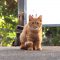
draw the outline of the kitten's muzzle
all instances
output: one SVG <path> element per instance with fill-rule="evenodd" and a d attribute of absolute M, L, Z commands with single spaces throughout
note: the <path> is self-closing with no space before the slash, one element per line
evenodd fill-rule
<path fill-rule="evenodd" d="M 40 28 L 36 27 L 30 27 L 31 30 L 38 30 Z"/>

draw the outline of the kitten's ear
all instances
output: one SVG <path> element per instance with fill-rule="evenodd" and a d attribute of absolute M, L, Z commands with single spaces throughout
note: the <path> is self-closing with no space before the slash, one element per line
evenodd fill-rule
<path fill-rule="evenodd" d="M 33 20 L 33 16 L 29 15 L 29 21 Z"/>
<path fill-rule="evenodd" d="M 38 21 L 39 19 L 42 23 L 42 16 L 41 14 L 38 18 Z"/>

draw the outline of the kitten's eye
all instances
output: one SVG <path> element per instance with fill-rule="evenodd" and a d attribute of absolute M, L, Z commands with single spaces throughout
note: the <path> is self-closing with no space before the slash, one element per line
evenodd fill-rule
<path fill-rule="evenodd" d="M 34 22 L 31 23 L 34 24 Z"/>
<path fill-rule="evenodd" d="M 42 20 L 39 21 L 42 22 Z"/>
<path fill-rule="evenodd" d="M 37 21 L 36 24 L 39 24 Z"/>

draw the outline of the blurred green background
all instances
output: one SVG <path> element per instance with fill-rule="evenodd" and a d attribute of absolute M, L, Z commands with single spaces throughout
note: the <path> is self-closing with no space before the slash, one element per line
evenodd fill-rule
<path fill-rule="evenodd" d="M 14 39 L 16 36 L 16 28 L 18 20 L 17 16 L 18 14 L 17 15 L 18 10 L 16 9 L 18 9 L 17 4 L 17 0 L 0 0 L 0 45 L 3 46 L 11 46 L 13 41 L 14 41 Z"/>
<path fill-rule="evenodd" d="M 50 46 L 60 46 L 60 27 L 58 26 L 54 27 L 43 27 L 43 45 Z"/>

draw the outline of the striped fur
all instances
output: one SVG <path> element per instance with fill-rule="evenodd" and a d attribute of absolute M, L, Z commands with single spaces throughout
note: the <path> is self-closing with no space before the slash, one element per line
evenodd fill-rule
<path fill-rule="evenodd" d="M 20 36 L 20 40 L 21 44 L 20 47 L 21 49 L 34 50 L 42 50 L 41 44 L 42 42 L 42 16 L 41 16 L 34 18 L 33 16 L 29 15 L 29 23 L 25 25 L 23 30 Z"/>

